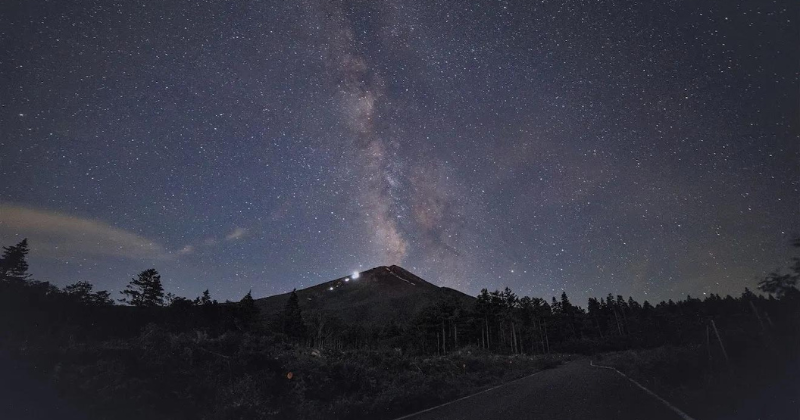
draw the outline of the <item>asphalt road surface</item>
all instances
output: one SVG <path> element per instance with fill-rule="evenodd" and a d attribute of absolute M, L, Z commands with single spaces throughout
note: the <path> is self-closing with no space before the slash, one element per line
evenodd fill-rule
<path fill-rule="evenodd" d="M 666 405 L 613 370 L 593 367 L 586 358 L 568 363 L 560 367 L 540 372 L 534 375 L 461 400 L 402 418 L 410 420 L 435 420 L 550 419 L 590 419 L 681 420 L 680 416 Z"/>

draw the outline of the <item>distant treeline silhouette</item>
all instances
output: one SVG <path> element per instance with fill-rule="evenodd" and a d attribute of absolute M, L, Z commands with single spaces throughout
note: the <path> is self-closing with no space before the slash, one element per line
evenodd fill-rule
<path fill-rule="evenodd" d="M 390 320 L 382 324 L 349 325 L 331 313 L 304 313 L 295 292 L 290 293 L 283 313 L 270 319 L 261 315 L 250 292 L 237 302 L 216 302 L 207 290 L 195 300 L 166 293 L 157 270 L 148 268 L 131 280 L 116 304 L 107 291 L 96 291 L 89 282 L 79 282 L 62 288 L 34 279 L 29 272 L 27 239 L 5 248 L 0 261 L 0 351 L 36 363 L 37 369 L 87 406 L 97 417 L 134 418 L 149 417 L 157 413 L 164 418 L 221 418 L 254 416 L 264 418 L 313 418 L 310 413 L 335 413 L 336 418 L 385 417 L 449 399 L 522 370 L 553 366 L 554 354 L 591 354 L 619 350 L 652 348 L 668 345 L 701 349 L 713 371 L 729 369 L 732 362 L 754 356 L 782 361 L 800 354 L 800 294 L 796 287 L 800 274 L 800 258 L 794 258 L 788 270 L 772 273 L 757 285 L 766 296 L 746 289 L 739 297 L 711 295 L 653 304 L 617 295 L 589 299 L 586 308 L 573 304 L 565 292 L 557 298 L 520 297 L 507 288 L 501 291 L 482 290 L 472 305 L 456 299 L 441 299 L 404 323 Z M 517 365 L 506 363 L 497 357 L 517 358 Z"/>
<path fill-rule="evenodd" d="M 154 269 L 144 270 L 129 282 L 119 301 L 141 310 L 110 310 L 126 314 L 120 318 L 135 332 L 148 322 L 162 322 L 178 329 L 199 328 L 217 333 L 232 329 L 285 335 L 289 339 L 317 348 L 331 347 L 341 349 L 384 346 L 419 354 L 442 354 L 470 345 L 500 354 L 540 354 L 556 352 L 588 353 L 629 348 L 652 347 L 667 344 L 680 345 L 705 341 L 710 321 L 714 320 L 726 329 L 775 334 L 783 334 L 784 321 L 791 316 L 800 301 L 800 292 L 796 287 L 800 274 L 800 258 L 795 257 L 787 272 L 773 272 L 759 283 L 758 289 L 768 295 L 756 294 L 747 288 L 737 297 L 710 294 L 701 299 L 690 296 L 678 301 L 662 301 L 654 306 L 647 301 L 640 303 L 631 297 L 610 294 L 601 298 L 589 298 L 586 308 L 573 304 L 565 292 L 549 301 L 538 297 L 519 297 L 508 288 L 491 292 L 484 288 L 471 306 L 456 299 L 441 299 L 404 324 L 390 319 L 383 325 L 347 325 L 333 314 L 303 314 L 295 292 L 290 293 L 284 313 L 275 319 L 261 318 L 250 292 L 238 302 L 220 303 L 212 299 L 208 290 L 194 300 L 165 293 L 158 271 Z M 54 320 L 65 324 L 71 317 L 94 316 L 95 312 L 80 309 L 114 306 L 114 302 L 107 291 L 95 291 L 89 282 L 79 282 L 59 289 L 49 283 L 33 280 L 25 257 L 30 253 L 26 239 L 16 245 L 4 247 L 0 265 L 0 290 L 5 298 L 1 308 L 5 311 L 21 310 L 72 315 Z M 800 239 L 791 243 L 796 248 L 800 247 Z M 93 325 L 104 323 L 92 320 Z"/>

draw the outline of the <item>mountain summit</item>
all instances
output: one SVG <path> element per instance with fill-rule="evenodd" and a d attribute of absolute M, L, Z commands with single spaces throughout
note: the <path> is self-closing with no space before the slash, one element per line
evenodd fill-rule
<path fill-rule="evenodd" d="M 426 306 L 444 298 L 460 300 L 466 305 L 471 304 L 474 298 L 461 292 L 445 287 L 440 287 L 430 283 L 399 266 L 381 266 L 296 291 L 304 314 L 323 313 L 339 317 L 344 321 L 360 324 L 382 324 L 393 320 L 399 323 L 405 323 Z M 271 316 L 281 313 L 289 297 L 289 292 L 256 300 L 257 305 L 264 315 Z"/>

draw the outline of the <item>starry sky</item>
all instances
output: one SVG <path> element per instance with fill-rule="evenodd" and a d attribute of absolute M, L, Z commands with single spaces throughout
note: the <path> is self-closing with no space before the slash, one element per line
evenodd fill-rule
<path fill-rule="evenodd" d="M 511 287 L 516 293 L 548 298 L 565 290 L 577 303 L 612 292 L 652 301 L 707 293 L 736 294 L 791 258 L 789 243 L 800 227 L 800 170 L 798 4 L 792 1 L 429 1 L 191 1 L 148 2 L 10 0 L 0 4 L 0 240 L 9 246 L 26 236 L 31 242 L 31 273 L 60 286 L 84 279 L 116 294 L 137 272 L 155 266 L 169 291 L 192 298 L 208 288 L 216 299 L 238 299 L 250 289 L 256 298 L 307 286 L 379 265 L 397 264 L 432 282 L 475 294 L 482 288 Z"/>

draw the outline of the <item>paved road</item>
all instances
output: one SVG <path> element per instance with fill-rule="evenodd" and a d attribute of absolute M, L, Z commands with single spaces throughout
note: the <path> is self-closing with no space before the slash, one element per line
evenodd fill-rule
<path fill-rule="evenodd" d="M 590 366 L 589 360 L 584 359 L 571 362 L 558 368 L 544 371 L 532 376 L 459 401 L 408 417 L 407 420 L 473 420 L 512 419 L 622 419 L 681 420 L 680 416 L 665 405 L 614 371 Z"/>

